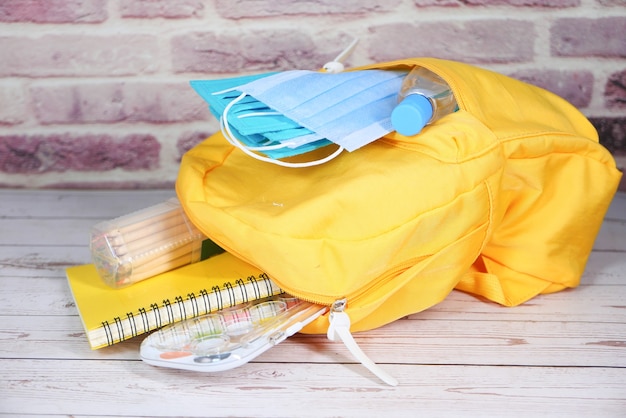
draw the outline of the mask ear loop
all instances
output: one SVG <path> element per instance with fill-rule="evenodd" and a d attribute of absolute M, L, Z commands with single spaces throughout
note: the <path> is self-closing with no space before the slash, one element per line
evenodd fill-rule
<path fill-rule="evenodd" d="M 282 148 L 287 146 L 287 144 L 278 144 L 274 146 L 256 147 L 250 147 L 245 145 L 238 140 L 233 133 L 228 122 L 228 114 L 233 105 L 245 98 L 246 93 L 242 93 L 241 95 L 234 99 L 226 106 L 220 119 L 220 124 L 221 130 L 225 138 L 229 143 L 242 151 L 246 154 L 260 161 L 267 162 L 285 167 L 294 168 L 301 168 L 314 166 L 323 164 L 335 158 L 344 151 L 344 147 L 340 146 L 335 152 L 324 158 L 314 161 L 299 163 L 293 163 L 262 156 L 255 153 L 251 150 L 265 150 Z M 277 147 L 275 148 L 268 148 L 270 147 Z"/>
<path fill-rule="evenodd" d="M 343 63 L 346 58 L 352 53 L 359 41 L 359 38 L 354 38 L 352 42 L 337 56 L 334 60 L 327 63 L 323 66 L 323 70 L 329 73 L 339 73 L 344 71 L 345 67 Z"/>
<path fill-rule="evenodd" d="M 289 144 L 275 144 L 277 145 L 255 147 L 247 146 L 246 147 L 251 150 L 256 150 L 260 151 L 267 150 L 273 150 L 283 148 L 289 146 Z M 238 117 L 238 118 L 242 118 L 255 116 L 274 115 L 282 115 L 278 112 L 252 112 Z M 224 94 L 229 92 L 236 91 L 236 87 L 232 87 L 221 91 L 213 92 L 212 95 L 217 95 Z M 238 102 L 245 98 L 245 93 L 233 99 L 234 103 L 231 102 L 233 105 Z M 220 127 L 222 132 L 226 137 L 226 133 L 224 131 L 224 124 L 220 118 Z M 229 139 L 236 138 L 229 129 L 231 137 L 227 138 L 232 145 L 232 143 Z M 225 109 L 226 114 L 226 108 L 230 109 L 233 106 L 229 103 Z"/>

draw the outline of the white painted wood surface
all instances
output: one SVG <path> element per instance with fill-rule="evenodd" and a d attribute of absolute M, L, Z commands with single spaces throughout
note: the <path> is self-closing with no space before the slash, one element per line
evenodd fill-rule
<path fill-rule="evenodd" d="M 387 387 L 354 362 L 344 347 L 321 336 L 296 335 L 244 367 L 218 374 L 199 374 L 148 366 L 137 358 L 141 337 L 97 352 L 89 349 L 63 271 L 69 265 L 89 262 L 88 231 L 93 224 L 173 197 L 172 191 L 40 191 L 0 190 L 0 414 L 8 417 L 31 416 L 147 416 L 218 416 L 319 417 L 438 416 L 461 417 L 626 417 L 626 194 L 617 195 L 607 215 L 579 289 L 538 297 L 518 308 L 504 308 L 455 291 L 439 306 L 356 337 L 363 350 L 401 382 L 397 388 Z"/>

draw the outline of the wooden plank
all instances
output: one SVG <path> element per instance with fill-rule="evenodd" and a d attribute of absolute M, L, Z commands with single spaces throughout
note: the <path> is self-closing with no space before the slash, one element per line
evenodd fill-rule
<path fill-rule="evenodd" d="M 542 322 L 514 321 L 428 320 L 413 320 L 403 319 L 378 329 L 355 334 L 355 338 L 363 350 L 377 363 L 418 364 L 461 364 L 484 365 L 552 366 L 626 367 L 626 330 L 622 323 Z M 143 337 L 98 350 L 89 350 L 78 316 L 41 317 L 5 316 L 0 338 L 0 358 L 6 358 L 134 360 L 138 358 L 139 345 Z M 330 342 L 325 335 L 305 335 L 299 334 L 263 354 L 254 362 L 340 363 L 355 362 L 343 344 Z"/>
<path fill-rule="evenodd" d="M 91 228 L 100 221 L 100 219 L 82 218 L 84 219 L 66 218 L 33 218 L 18 222 L 14 219 L 10 218 L 0 219 L 0 246 L 22 246 L 26 247 L 35 246 L 55 246 L 62 242 L 65 246 L 89 246 L 90 232 Z"/>
<path fill-rule="evenodd" d="M 75 316 L 4 316 L 2 328 L 0 330 L 0 358 L 14 358 L 63 359 L 72 360 L 81 359 L 138 360 L 139 345 L 145 336 L 141 336 L 116 345 L 98 350 L 92 350 L 87 342 L 80 318 Z"/>
<path fill-rule="evenodd" d="M 96 217 L 91 209 L 94 203 L 90 203 L 88 209 L 84 205 L 73 208 L 62 216 L 58 217 L 34 217 L 22 218 L 4 217 L 0 218 L 0 245 L 58 245 L 63 235 L 63 243 L 67 245 L 89 245 L 89 230 L 100 221 L 111 219 L 111 217 L 103 216 Z M 604 223 L 595 241 L 594 249 L 601 251 L 619 251 L 626 252 L 626 221 L 610 220 Z M 15 222 L 21 218 L 22 222 Z M 126 210 L 124 214 L 131 213 Z"/>
<path fill-rule="evenodd" d="M 608 210 L 606 214 L 605 219 L 609 219 L 626 221 L 626 192 L 618 192 L 614 197 Z"/>
<path fill-rule="evenodd" d="M 0 246 L 54 246 L 62 242 L 66 245 L 89 246 L 89 230 L 98 222 L 115 218 L 166 200 L 167 198 L 175 196 L 174 191 L 112 191 L 108 192 L 80 191 L 12 191 L 0 190 L 0 232 Z"/>
<path fill-rule="evenodd" d="M 12 277 L 0 277 L 0 315 L 52 316 L 65 315 L 77 315 L 77 310 L 69 286 L 65 277 L 52 278 L 46 277 L 22 278 L 16 279 Z"/>
<path fill-rule="evenodd" d="M 500 316 L 504 320 L 526 320 L 539 321 L 544 320 L 594 322 L 626 322 L 626 282 L 622 285 L 594 286 L 585 286 L 548 295 L 541 295 L 520 306 L 510 308 L 482 300 L 454 290 L 443 302 L 415 315 L 420 319 L 447 319 L 497 320 Z M 0 276 L 0 315 L 73 315 L 77 312 L 64 274 L 60 271 L 56 277 L 28 277 Z"/>
<path fill-rule="evenodd" d="M 585 271 L 581 280 L 581 286 L 606 285 L 624 285 L 624 277 L 626 270 L 626 253 L 622 253 L 614 251 L 603 252 L 597 251 L 593 251 L 588 259 Z"/>
<path fill-rule="evenodd" d="M 54 246 L 28 246 L 27 248 L 9 245 L 0 247 L 0 276 L 6 276 L 25 277 L 30 276 L 37 277 L 42 276 L 59 277 L 64 276 L 64 267 L 92 262 L 88 246 L 83 244 L 71 246 L 58 244 Z M 609 252 L 593 251 L 588 261 L 585 273 L 581 281 L 581 285 L 620 285 L 624 284 L 623 274 L 626 269 L 626 254 L 611 251 Z"/>
<path fill-rule="evenodd" d="M 548 295 L 541 295 L 520 306 L 509 308 L 490 302 L 484 301 L 454 290 L 443 302 L 415 315 L 419 319 L 447 319 L 497 320 L 500 316 L 504 320 L 525 320 L 540 321 L 544 320 L 594 322 L 626 322 L 626 310 L 624 301 L 626 293 L 626 284 L 619 286 L 582 286 L 578 288 Z M 54 277 L 24 277 L 17 280 L 11 276 L 0 276 L 0 315 L 75 315 L 76 311 L 70 289 L 64 276 Z"/>
<path fill-rule="evenodd" d="M 355 417 L 376 416 L 393 411 L 394 416 L 434 416 L 445 414 L 464 417 L 507 416 L 540 416 L 560 417 L 583 416 L 620 416 L 626 401 L 626 380 L 622 369 L 602 368 L 547 368 L 386 365 L 386 369 L 401 382 L 396 388 L 383 385 L 357 365 L 328 364 L 291 364 L 287 367 L 270 363 L 252 365 L 218 374 L 202 375 L 176 370 L 146 367 L 140 361 L 78 361 L 0 360 L 0 392 L 6 396 L 0 406 L 1 413 L 18 413 L 114 416 L 246 416 L 288 417 L 327 416 Z"/>
<path fill-rule="evenodd" d="M 52 277 L 65 278 L 65 269 L 69 266 L 88 263 L 92 262 L 89 249 L 87 245 L 72 246 L 33 246 L 21 247 L 8 245 L 6 246 L 0 246 L 0 277 L 7 277 L 11 278 L 24 277 Z"/>
<path fill-rule="evenodd" d="M 626 252 L 626 193 L 620 192 L 615 195 L 605 216 L 605 220 L 598 235 L 594 244 L 594 249 L 598 250 Z M 626 259 L 626 254 L 622 255 Z"/>
<path fill-rule="evenodd" d="M 139 338 L 102 350 L 89 350 L 64 275 L 64 265 L 88 262 L 87 233 L 96 220 L 117 217 L 133 205 L 139 210 L 147 202 L 135 191 L 113 192 L 0 191 L 0 317 L 0 414 L 13 417 L 38 415 L 129 416 L 380 416 L 392 412 L 394 416 L 568 416 L 622 416 L 626 406 L 626 259 L 625 240 L 626 194 L 616 195 L 596 244 L 597 251 L 592 254 L 579 289 L 537 297 L 521 307 L 503 308 L 454 291 L 444 302 L 423 312 L 355 337 L 364 350 L 402 383 L 397 389 L 384 386 L 353 360 L 343 345 L 328 341 L 324 336 L 297 335 L 261 356 L 253 363 L 225 373 L 207 375 L 152 367 L 138 360 Z"/>
<path fill-rule="evenodd" d="M 51 218 L 65 218 L 70 217 L 77 218 L 108 219 L 120 216 L 161 202 L 175 196 L 175 192 L 171 190 L 24 190 L 2 189 L 0 193 L 0 218 L 30 218 L 34 217 Z"/>
<path fill-rule="evenodd" d="M 28 217 L 65 217 L 70 216 L 96 218 L 111 218 L 156 204 L 175 196 L 175 190 L 32 190 L 0 189 L 0 218 L 5 217 L 21 218 Z M 615 195 L 606 215 L 606 219 L 626 220 L 626 193 L 620 192 Z"/>
<path fill-rule="evenodd" d="M 591 322 L 610 322 L 625 323 L 626 310 L 624 300 L 626 289 L 622 286 L 582 286 L 578 288 L 548 295 L 540 295 L 524 304 L 514 307 L 504 307 L 494 303 L 479 300 L 470 295 L 455 291 L 450 294 L 443 302 L 413 316 L 420 319 L 440 319 L 461 318 L 490 321 L 495 320 L 501 317 L 505 320 Z"/>
<path fill-rule="evenodd" d="M 603 251 L 613 251 L 626 252 L 626 220 L 619 220 L 609 219 L 604 221 L 594 243 L 594 250 Z"/>

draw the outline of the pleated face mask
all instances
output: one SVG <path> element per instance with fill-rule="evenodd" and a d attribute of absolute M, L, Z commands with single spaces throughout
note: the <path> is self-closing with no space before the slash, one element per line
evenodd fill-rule
<path fill-rule="evenodd" d="M 214 115 L 220 119 L 224 136 L 234 145 L 255 158 L 293 167 L 321 164 L 335 157 L 344 150 L 353 151 L 393 131 L 390 119 L 405 72 L 381 70 L 365 70 L 335 74 L 296 70 L 225 80 L 192 82 L 192 86 L 209 104 Z M 333 143 L 340 147 L 332 154 L 322 159 L 305 163 L 286 163 L 276 159 L 309 152 Z M 268 158 L 257 155 L 254 151 L 263 152 Z M 218 87 L 222 87 L 231 85 L 218 91 Z"/>
<path fill-rule="evenodd" d="M 243 96 L 236 88 L 251 81 L 272 75 L 277 73 L 262 74 L 225 79 L 211 80 L 197 80 L 190 83 L 194 89 L 209 105 L 210 111 L 220 122 L 225 137 L 234 145 L 256 158 L 272 162 L 288 157 L 305 153 L 325 146 L 332 143 L 304 128 L 250 96 Z M 252 152 L 261 152 L 270 158 L 264 158 Z M 282 165 L 291 165 L 287 163 Z"/>

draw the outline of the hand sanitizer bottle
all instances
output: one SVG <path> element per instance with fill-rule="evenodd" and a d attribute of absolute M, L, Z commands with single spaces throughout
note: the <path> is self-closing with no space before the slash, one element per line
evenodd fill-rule
<path fill-rule="evenodd" d="M 441 77 L 422 67 L 416 66 L 408 73 L 403 82 L 398 97 L 399 104 L 394 109 L 391 116 L 391 121 L 395 130 L 402 135 L 409 136 L 418 134 L 425 126 L 458 109 L 457 103 L 448 85 Z"/>

